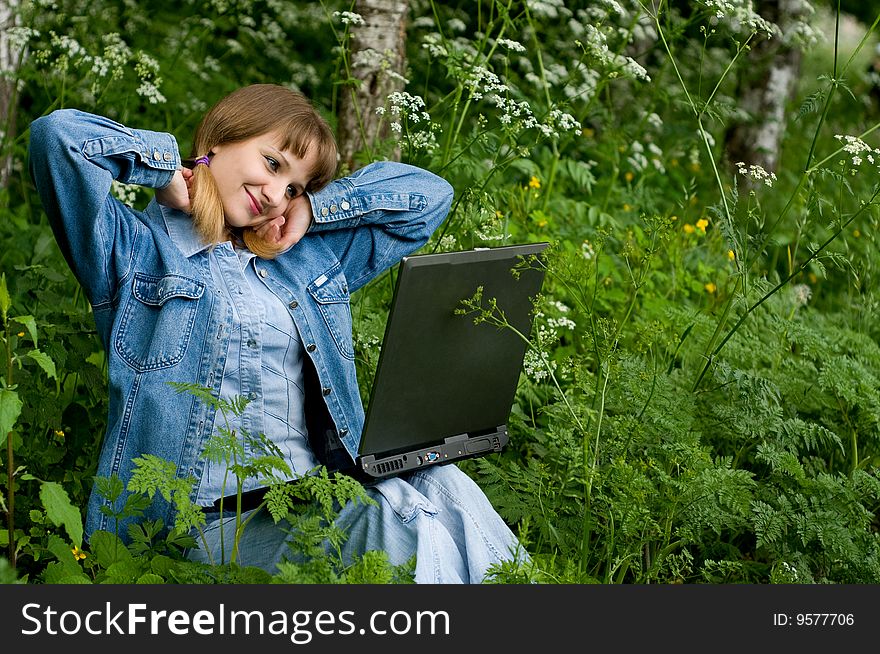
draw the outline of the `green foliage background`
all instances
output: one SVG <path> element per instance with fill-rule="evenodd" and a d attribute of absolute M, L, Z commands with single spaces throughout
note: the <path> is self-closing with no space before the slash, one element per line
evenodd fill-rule
<path fill-rule="evenodd" d="M 590 583 L 877 583 L 880 579 L 878 536 L 880 416 L 877 277 L 877 96 L 867 72 L 875 41 L 866 4 L 859 4 L 861 24 L 845 18 L 836 38 L 836 15 L 823 8 L 805 17 L 791 43 L 805 54 L 772 186 L 726 159 L 725 130 L 743 117 L 736 84 L 748 64 L 746 45 L 766 37 L 760 28 L 730 17 L 747 3 L 683 3 L 411 0 L 406 96 L 389 99 L 383 114 L 400 129 L 360 159 L 382 158 L 400 146 L 404 160 L 438 171 L 457 189 L 452 212 L 425 252 L 541 240 L 553 242 L 544 294 L 537 304 L 531 342 L 510 420 L 511 445 L 505 452 L 463 464 L 518 533 L 533 561 L 495 569 L 494 582 Z M 149 570 L 118 564 L 125 558 L 112 538 L 79 558 L 76 539 L 39 491 L 51 482 L 66 490 L 73 507 L 85 506 L 106 414 L 105 365 L 88 306 L 54 244 L 26 170 L 26 144 L 29 121 L 60 106 L 106 114 L 124 123 L 174 133 L 185 152 L 201 112 L 235 87 L 259 81 L 289 84 L 308 94 L 332 122 L 352 68 L 347 3 L 216 0 L 175 4 L 123 0 L 22 2 L 20 48 L 28 53 L 17 76 L 17 112 L 2 144 L 13 159 L 13 177 L 0 194 L 0 263 L 11 303 L 4 332 L 9 364 L 3 383 L 23 401 L 11 433 L 18 470 L 13 481 L 0 471 L 0 488 L 15 483 L 19 575 L 34 581 L 108 580 L 185 581 L 220 573 L 181 568 L 177 548 L 159 548 L 148 524 L 139 542 Z M 394 271 L 362 290 L 352 303 L 358 363 L 364 398 L 376 363 Z M 348 580 L 396 578 L 388 570 L 367 561 Z M 117 189 L 121 197 L 140 207 L 150 198 L 144 189 Z M 281 581 L 315 580 L 300 568 L 280 570 Z M 489 323 L 504 323 L 484 305 L 471 313 Z M 845 150 L 845 135 L 859 138 L 861 152 Z M 55 376 L 48 373 L 35 349 L 54 363 Z M 11 316 L 33 316 L 31 328 Z"/>

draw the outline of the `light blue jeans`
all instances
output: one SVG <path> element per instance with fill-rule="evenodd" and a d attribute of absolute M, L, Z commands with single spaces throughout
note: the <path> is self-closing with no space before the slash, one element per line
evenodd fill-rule
<path fill-rule="evenodd" d="M 481 583 L 490 565 L 515 558 L 528 558 L 513 533 L 493 508 L 483 492 L 472 479 L 453 464 L 429 467 L 407 476 L 388 478 L 365 488 L 376 503 L 375 507 L 350 504 L 342 509 L 335 523 L 348 534 L 342 550 L 345 563 L 369 550 L 385 551 L 392 565 L 401 565 L 416 555 L 415 583 Z M 267 511 L 263 510 L 249 522 L 240 541 L 240 565 L 259 567 L 271 573 L 277 572 L 276 565 L 289 555 L 287 523 L 283 521 L 276 525 Z M 205 527 L 205 537 L 215 561 L 220 558 L 220 529 L 225 530 L 224 539 L 227 544 L 233 542 L 234 518 L 217 517 Z M 208 556 L 199 548 L 188 553 L 190 560 L 208 562 Z"/>

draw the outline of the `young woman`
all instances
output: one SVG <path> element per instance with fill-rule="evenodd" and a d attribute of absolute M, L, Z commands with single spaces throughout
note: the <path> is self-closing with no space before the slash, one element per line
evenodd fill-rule
<path fill-rule="evenodd" d="M 149 453 L 175 463 L 178 476 L 196 478 L 191 500 L 207 509 L 209 521 L 204 533 L 218 561 L 221 529 L 231 544 L 233 523 L 212 509 L 222 493 L 222 470 L 202 458 L 204 443 L 224 422 L 211 407 L 189 394 L 176 392 L 169 382 L 198 383 L 223 399 L 245 396 L 252 401 L 230 427 L 254 435 L 264 433 L 281 449 L 295 479 L 323 463 L 349 462 L 355 457 L 364 417 L 356 380 L 349 295 L 427 241 L 450 208 L 452 189 L 446 181 L 422 169 L 392 162 L 377 162 L 335 182 L 336 148 L 330 128 L 302 95 L 274 84 L 241 88 L 216 104 L 198 125 L 188 166 L 183 167 L 175 138 L 169 134 L 128 128 L 109 119 L 75 110 L 57 110 L 31 125 L 29 166 L 60 248 L 89 299 L 109 363 L 109 419 L 96 474 L 129 482 L 135 457 Z M 348 505 L 337 519 L 348 535 L 344 553 L 348 557 L 373 549 L 385 550 L 395 565 L 417 556 L 417 582 L 480 582 L 491 564 L 512 557 L 517 541 L 478 487 L 453 464 L 385 480 L 367 487 L 377 506 Z M 240 564 L 260 566 L 271 572 L 287 552 L 286 532 L 263 511 L 248 526 L 241 541 Z M 143 212 L 128 207 L 110 195 L 112 180 L 156 189 L 155 198 Z M 101 507 L 106 501 L 93 491 L 88 508 L 86 532 L 115 528 Z M 144 517 L 174 524 L 175 508 L 158 495 Z M 258 481 L 249 479 L 244 490 L 257 490 Z M 208 554 L 196 549 L 190 557 L 205 560 Z"/>

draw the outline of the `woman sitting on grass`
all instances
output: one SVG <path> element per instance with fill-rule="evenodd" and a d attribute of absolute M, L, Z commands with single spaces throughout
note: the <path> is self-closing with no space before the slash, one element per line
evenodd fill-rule
<path fill-rule="evenodd" d="M 283 454 L 293 480 L 314 470 L 319 464 L 352 465 L 365 419 L 355 374 L 349 295 L 426 242 L 448 213 L 453 189 L 446 181 L 422 169 L 393 162 L 376 162 L 334 182 L 338 152 L 329 126 L 302 95 L 274 84 L 243 87 L 217 103 L 204 117 L 195 134 L 191 157 L 184 167 L 173 135 L 128 128 L 107 118 L 74 110 L 58 110 L 33 122 L 30 139 L 30 169 L 61 250 L 88 297 L 109 363 L 109 417 L 97 475 L 130 481 L 134 458 L 148 453 L 174 463 L 178 477 L 195 479 L 191 501 L 205 508 L 209 519 L 204 531 L 209 551 L 191 550 L 190 559 L 220 561 L 222 530 L 226 544 L 233 542 L 234 518 L 213 508 L 224 492 L 224 469 L 203 457 L 204 444 L 226 423 L 210 404 L 176 391 L 169 382 L 197 384 L 225 401 L 241 396 L 250 400 L 241 416 L 226 416 L 236 434 L 265 434 Z M 384 550 L 394 565 L 416 558 L 416 582 L 480 583 L 490 565 L 512 558 L 518 543 L 476 484 L 452 464 L 376 482 L 366 488 L 376 505 L 347 504 L 336 519 L 347 535 L 342 552 L 347 562 L 369 550 Z M 272 571 L 289 551 L 287 529 L 261 510 L 248 525 L 239 543 L 239 563 Z M 141 212 L 123 204 L 109 193 L 114 180 L 156 189 L 155 199 Z M 88 509 L 86 534 L 112 527 L 105 500 L 93 490 Z M 144 517 L 174 524 L 175 507 L 158 494 Z M 244 491 L 257 491 L 261 482 L 246 479 Z"/>

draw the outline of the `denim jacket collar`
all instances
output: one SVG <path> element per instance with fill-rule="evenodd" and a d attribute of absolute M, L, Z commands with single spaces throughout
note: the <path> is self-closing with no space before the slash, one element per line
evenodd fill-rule
<path fill-rule="evenodd" d="M 178 210 L 169 208 L 154 202 L 146 213 L 159 212 L 163 219 L 169 236 L 185 257 L 189 258 L 196 254 L 209 248 L 210 244 L 205 243 L 197 232 L 191 217 L 183 212 Z"/>

